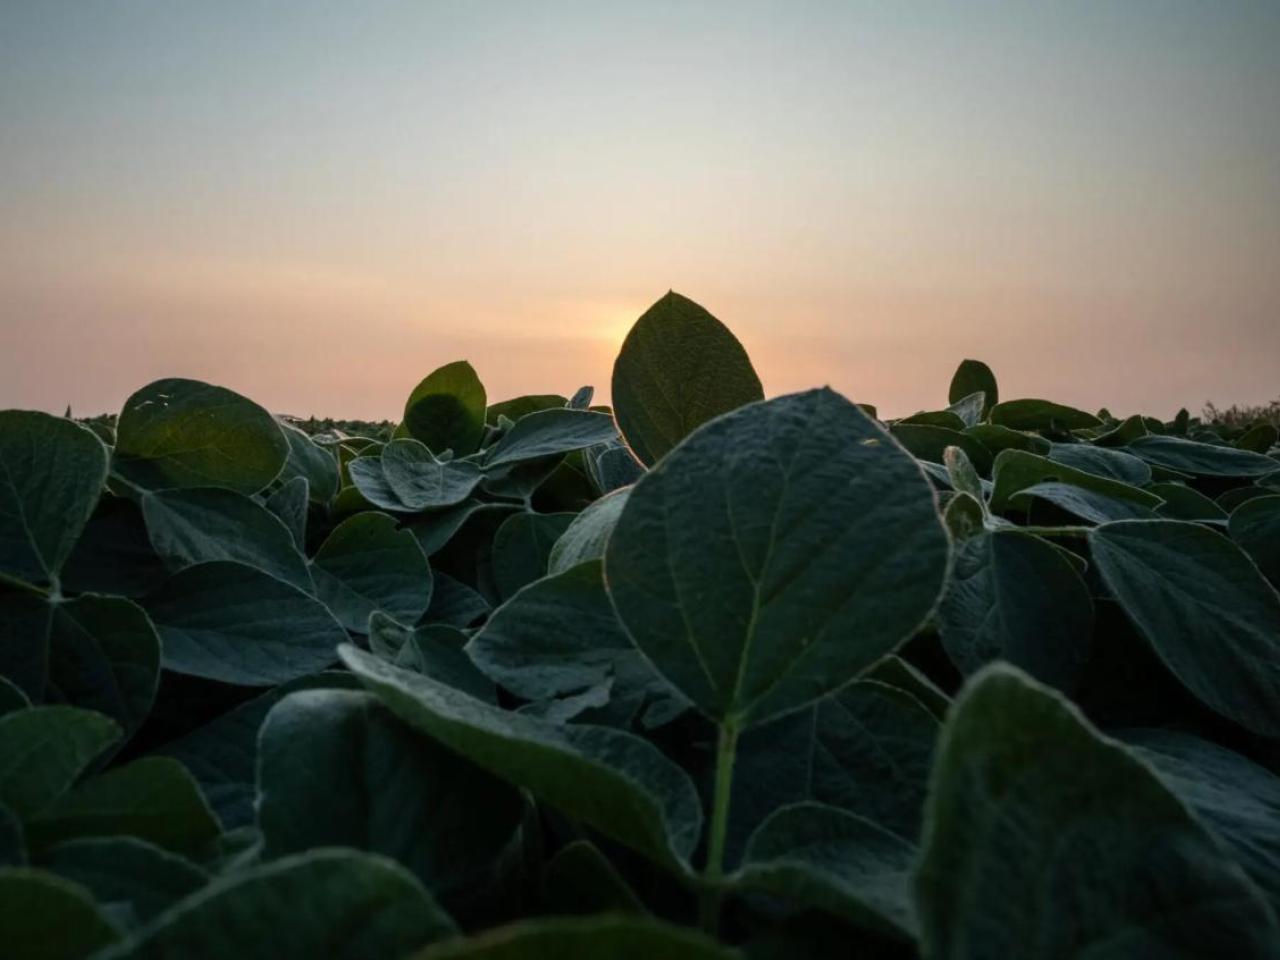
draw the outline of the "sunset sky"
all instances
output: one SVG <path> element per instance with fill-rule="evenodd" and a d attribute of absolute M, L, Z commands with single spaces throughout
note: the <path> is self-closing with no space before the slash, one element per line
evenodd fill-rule
<path fill-rule="evenodd" d="M 1180 405 L 1266 401 L 1280 395 L 1280 2 L 870 3 L 107 2 L 3 1 L 0 5 L 0 407 L 113 411 L 133 389 L 161 376 L 189 376 L 232 387 L 282 413 L 395 418 L 416 380 L 445 361 L 470 358 L 496 401 L 523 392 L 567 392 L 591 382 L 605 400 L 613 357 L 630 322 L 670 287 L 702 303 L 741 337 L 770 395 L 825 383 L 894 415 L 945 405 L 948 379 L 959 359 L 978 356 L 994 367 L 1006 398 L 1029 396 L 1171 416 Z"/>

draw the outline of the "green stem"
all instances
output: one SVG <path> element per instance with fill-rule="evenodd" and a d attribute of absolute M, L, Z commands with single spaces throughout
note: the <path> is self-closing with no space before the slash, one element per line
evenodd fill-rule
<path fill-rule="evenodd" d="M 1032 534 L 1050 538 L 1057 537 L 1067 538 L 1086 537 L 1092 528 L 1085 526 L 1024 526 L 1010 529 L 1016 529 L 1020 532 Z"/>
<path fill-rule="evenodd" d="M 723 863 L 738 733 L 736 724 L 726 723 L 720 726 L 716 763 L 712 813 L 709 830 L 706 864 L 703 873 L 704 883 L 701 896 L 700 911 L 701 927 L 714 937 L 718 932 L 722 892 L 720 885 L 723 874 Z"/>

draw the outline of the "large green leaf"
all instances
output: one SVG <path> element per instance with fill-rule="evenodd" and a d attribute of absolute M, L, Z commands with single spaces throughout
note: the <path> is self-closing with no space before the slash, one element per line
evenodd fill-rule
<path fill-rule="evenodd" d="M 312 579 L 292 534 L 282 521 L 265 507 L 246 496 L 230 490 L 214 488 L 193 488 L 151 492 L 142 496 L 142 508 L 152 546 L 170 569 L 177 570 L 207 561 L 230 560 L 250 565 L 308 593 L 313 589 Z"/>
<path fill-rule="evenodd" d="M 486 412 L 486 424 L 496 426 L 501 416 L 514 422 L 526 415 L 543 409 L 564 407 L 568 405 L 568 397 L 556 394 L 541 394 L 537 395 L 524 395 L 489 405 Z"/>
<path fill-rule="evenodd" d="M 1082 471 L 1114 479 L 1133 486 L 1144 487 L 1152 481 L 1151 467 L 1141 459 L 1125 452 L 1083 443 L 1054 443 L 1048 455 L 1049 459 L 1072 466 Z"/>
<path fill-rule="evenodd" d="M 346 639 L 345 631 L 321 603 L 293 587 L 254 568 L 230 561 L 216 561 L 192 566 L 172 576 L 161 589 L 147 599 L 146 608 L 162 639 L 164 668 L 234 684 L 254 686 L 274 685 L 321 669 L 333 662 L 335 646 Z"/>
<path fill-rule="evenodd" d="M 89 889 L 95 898 L 117 915 L 124 911 L 132 926 L 149 920 L 173 904 L 203 887 L 210 879 L 207 873 L 186 859 L 135 837 L 115 836 L 85 838 L 66 841 L 46 850 L 41 861 L 46 868 Z"/>
<path fill-rule="evenodd" d="M 478 448 L 484 433 L 486 406 L 486 390 L 471 366 L 467 361 L 456 361 L 436 369 L 417 385 L 406 402 L 402 424 L 411 437 L 423 443 L 435 453 L 451 450 L 457 455 L 470 454 Z"/>
<path fill-rule="evenodd" d="M 592 826 L 604 834 L 678 870 L 688 870 L 688 860 L 701 834 L 702 812 L 698 796 L 687 775 L 648 742 L 620 731 L 598 727 L 560 725 L 493 707 L 431 679 L 395 667 L 348 644 L 340 649 L 343 661 L 401 720 L 498 775 L 529 790 L 539 799 Z"/>
<path fill-rule="evenodd" d="M 1069 430 L 1101 426 L 1101 422 L 1098 417 L 1081 410 L 1042 399 L 1019 399 L 998 403 L 990 409 L 990 423 L 1018 430 L 1046 430 L 1050 429 Z"/>
<path fill-rule="evenodd" d="M 195 778 L 211 807 L 228 830 L 253 824 L 256 783 L 259 729 L 272 707 L 290 693 L 299 690 L 326 688 L 354 689 L 359 685 L 349 672 L 330 671 L 298 679 L 274 688 L 172 741 L 161 748 L 157 753 L 178 759 Z"/>
<path fill-rule="evenodd" d="M 992 511 L 1002 511 L 1008 508 L 1017 494 L 1045 481 L 1059 481 L 1114 500 L 1127 502 L 1150 510 L 1160 505 L 1160 498 L 1149 492 L 1126 483 L 1075 468 L 1026 451 L 1008 449 L 996 456 L 993 472 L 994 487 L 990 500 Z"/>
<path fill-rule="evenodd" d="M 569 513 L 540 514 L 521 511 L 508 517 L 496 531 L 492 545 L 492 558 L 494 582 L 501 598 L 508 599 L 515 595 L 520 589 L 547 574 L 550 553 L 555 543 L 567 529 L 576 515 Z"/>
<path fill-rule="evenodd" d="M 366 960 L 377 957 L 401 957 L 416 948 L 454 933 L 452 922 L 408 871 L 383 858 L 348 850 L 318 850 L 224 876 L 168 910 L 94 960 L 222 960 L 228 956 L 244 960 Z"/>
<path fill-rule="evenodd" d="M 852 812 L 912 844 L 917 843 L 938 726 L 937 720 L 913 694 L 881 682 L 859 680 L 805 710 L 785 716 L 743 734 L 738 743 L 726 852 L 727 863 L 735 863 L 752 832 L 772 813 L 789 804 L 812 801 Z"/>
<path fill-rule="evenodd" d="M 248 494 L 262 490 L 281 473 L 289 454 L 289 444 L 279 424 L 261 406 L 227 389 L 191 380 L 174 378 L 156 381 L 133 394 L 126 402 L 117 423 L 117 440 L 112 463 L 113 470 L 132 483 L 146 489 L 217 486 Z"/>
<path fill-rule="evenodd" d="M 763 399 L 763 388 L 743 347 L 728 328 L 699 305 L 671 291 L 650 307 L 631 328 L 615 361 L 612 377 L 612 399 L 619 429 L 639 460 L 647 466 L 655 463 L 703 423 L 736 408 Z"/>
<path fill-rule="evenodd" d="M 704 425 L 637 482 L 608 543 L 605 565 L 607 587 L 622 621 L 639 648 L 674 686 L 711 718 L 741 727 L 796 709 L 841 686 L 914 633 L 930 613 L 944 582 L 949 547 L 930 486 L 916 462 L 858 408 L 827 388 L 751 405 Z"/>
<path fill-rule="evenodd" d="M 120 933 L 98 908 L 86 888 L 46 871 L 21 868 L 0 868 L 0 939 L 6 960 L 82 960 L 92 952 L 117 940 Z"/>
<path fill-rule="evenodd" d="M 595 411 L 560 408 L 534 412 L 517 421 L 486 453 L 484 463 L 486 471 L 494 471 L 498 468 L 540 458 L 584 448 L 612 439 L 617 435 L 612 417 Z"/>
<path fill-rule="evenodd" d="M 1187 474 L 1203 476 L 1236 477 L 1260 477 L 1280 469 L 1280 461 L 1251 451 L 1205 443 L 1174 436 L 1145 436 L 1130 442 L 1124 449 L 1151 464 Z"/>
<path fill-rule="evenodd" d="M 125 598 L 85 595 L 51 605 L 48 623 L 49 670 L 44 698 L 94 710 L 116 719 L 128 736 L 140 726 L 150 710 L 158 687 L 161 654 L 159 637 L 143 609 Z"/>
<path fill-rule="evenodd" d="M 971 674 L 993 659 L 1004 659 L 1023 669 L 1041 681 L 1068 692 L 1073 690 L 1088 657 L 1093 623 L 1093 602 L 1086 584 L 1056 547 L 1037 537 L 1013 530 L 984 533 L 967 541 L 957 549 L 954 568 L 935 620 L 946 653 L 962 673 Z"/>
<path fill-rule="evenodd" d="M 917 852 L 916 845 L 854 813 L 817 803 L 799 803 L 779 809 L 755 831 L 748 844 L 742 868 L 728 880 L 736 889 L 762 892 L 842 916 L 856 925 L 867 925 L 905 939 L 915 939 L 916 925 L 910 890 L 911 871 Z"/>
<path fill-rule="evenodd" d="M 1280 586 L 1280 496 L 1262 496 L 1243 503 L 1230 514 L 1228 529 L 1232 538 L 1246 552 L 1273 584 Z"/>
<path fill-rule="evenodd" d="M 1097 527 L 1088 536 L 1096 568 L 1131 620 L 1171 672 L 1193 694 L 1217 712 L 1264 736 L 1280 736 L 1280 598 L 1254 565 L 1229 539 L 1199 524 L 1168 520 L 1116 522 Z"/>
<path fill-rule="evenodd" d="M 281 475 L 285 479 L 305 479 L 308 485 L 309 498 L 319 504 L 327 504 L 337 492 L 340 480 L 337 461 L 332 452 L 316 444 L 305 432 L 286 422 L 280 421 L 281 429 L 289 445 L 289 453 Z"/>
<path fill-rule="evenodd" d="M 980 473 L 990 473 L 993 460 L 992 454 L 978 441 L 965 433 L 941 426 L 909 423 L 897 423 L 889 431 L 915 458 L 936 463 L 943 463 L 945 449 L 949 447 L 958 447 L 964 450 L 969 459 Z"/>
<path fill-rule="evenodd" d="M 63 794 L 98 756 L 120 739 L 121 731 L 116 721 L 92 711 L 68 706 L 40 706 L 13 711 L 0 717 L 0 802 L 24 820 L 35 815 Z"/>
<path fill-rule="evenodd" d="M 991 369 L 983 362 L 971 359 L 964 359 L 958 367 L 949 386 L 948 403 L 955 404 L 976 393 L 984 394 L 982 412 L 983 420 L 988 416 L 992 407 L 999 402 L 997 381 Z"/>
<path fill-rule="evenodd" d="M 607 914 L 580 918 L 539 918 L 496 928 L 472 938 L 445 941 L 414 955 L 413 960 L 607 960 L 732 960 L 740 955 L 735 951 L 717 944 L 697 931 L 641 918 Z"/>
<path fill-rule="evenodd" d="M 455 506 L 468 498 L 480 482 L 481 472 L 478 465 L 468 460 L 439 460 L 425 444 L 413 439 L 394 439 L 384 447 L 381 454 L 381 465 L 383 477 L 398 501 L 413 512 Z"/>
<path fill-rule="evenodd" d="M 433 583 L 430 565 L 412 533 L 398 528 L 395 520 L 386 514 L 370 511 L 347 518 L 332 531 L 315 555 L 311 566 L 317 594 L 342 625 L 355 632 L 365 633 L 370 615 L 379 610 L 405 623 L 415 623 L 429 607 Z"/>
<path fill-rule="evenodd" d="M 302 477 L 294 477 L 279 485 L 263 501 L 263 506 L 284 525 L 290 534 L 294 544 L 300 551 L 305 549 L 307 525 L 310 502 L 307 481 Z"/>
<path fill-rule="evenodd" d="M 521 820 L 523 804 L 519 792 L 432 740 L 414 733 L 369 693 L 337 690 L 313 690 L 289 694 L 271 710 L 260 733 L 257 813 L 265 844 L 264 855 L 271 858 L 325 846 L 352 847 L 386 855 L 408 868 L 431 890 L 455 888 L 485 869 L 511 839 Z"/>
<path fill-rule="evenodd" d="M 141 509 L 133 500 L 106 494 L 101 499 L 64 567 L 61 580 L 64 592 L 81 593 L 94 592 L 138 598 L 162 584 L 168 573 L 151 545 Z"/>
<path fill-rule="evenodd" d="M 991 665 L 972 680 L 956 702 L 945 724 L 927 806 L 924 849 L 914 882 L 925 958 L 1042 958 L 1215 957 L 1275 957 L 1277 930 L 1264 901 L 1240 870 L 1148 768 L 1123 747 L 1098 735 L 1066 700 L 1007 665 Z"/>
<path fill-rule="evenodd" d="M 466 648 L 476 666 L 494 681 L 519 696 L 534 701 L 563 697 L 607 684 L 610 698 L 629 703 L 632 714 L 646 698 L 669 698 L 672 693 L 664 680 L 645 662 L 618 621 L 603 585 L 600 560 L 583 563 L 531 584 L 496 610 Z"/>
<path fill-rule="evenodd" d="M 33 851 L 70 839 L 91 836 L 124 835 L 140 838 L 182 855 L 197 857 L 203 855 L 221 830 L 192 776 L 178 761 L 165 757 L 145 757 L 90 778 L 58 797 L 27 821 L 27 839 Z"/>
<path fill-rule="evenodd" d="M 548 561 L 548 573 L 557 574 L 585 561 L 603 558 L 606 542 L 616 524 L 631 490 L 624 488 L 612 492 L 595 501 L 575 517 L 553 546 Z"/>
<path fill-rule="evenodd" d="M 1131 499 L 1125 499 L 1067 482 L 1046 481 L 1033 484 L 1008 497 L 1007 506 L 1013 508 L 1030 508 L 1032 499 L 1036 498 L 1050 503 L 1069 514 L 1093 524 L 1129 519 L 1154 519 L 1158 516 L 1152 509 Z"/>
<path fill-rule="evenodd" d="M 489 703 L 497 703 L 497 693 L 493 682 L 479 670 L 465 651 L 469 636 L 458 628 L 444 624 L 429 624 L 415 628 L 407 627 L 382 614 L 374 614 L 369 621 L 369 646 L 372 651 L 395 665 L 423 674 Z"/>
<path fill-rule="evenodd" d="M 1187 804 L 1221 840 L 1240 865 L 1269 899 L 1280 916 L 1280 777 L 1240 755 L 1215 744 L 1186 733 L 1161 729 L 1124 730 L 1121 735 L 1139 756 L 1151 764 L 1162 781 Z"/>
<path fill-rule="evenodd" d="M 56 583 L 62 567 L 98 501 L 107 474 L 107 451 L 101 441 L 89 430 L 69 420 L 36 411 L 0 410 L 0 579 L 9 577 L 32 584 Z"/>

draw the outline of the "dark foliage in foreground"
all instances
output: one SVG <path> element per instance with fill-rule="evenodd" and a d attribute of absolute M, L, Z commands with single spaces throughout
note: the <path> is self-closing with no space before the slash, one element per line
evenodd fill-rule
<path fill-rule="evenodd" d="M 295 424 L 223 388 L 176 378 L 142 387 L 115 418 L 84 423 L 26 411 L 0 412 L 0 953 L 9 958 L 349 958 L 1276 957 L 1280 900 L 1280 455 L 1275 425 L 1095 414 L 1040 399 L 1000 399 L 992 371 L 974 360 L 960 364 L 945 407 L 889 422 L 826 388 L 767 400 L 738 340 L 698 305 L 669 293 L 635 324 L 612 373 L 615 411 L 591 406 L 591 389 L 492 402 L 468 363 L 440 367 L 411 392 L 399 425 Z"/>

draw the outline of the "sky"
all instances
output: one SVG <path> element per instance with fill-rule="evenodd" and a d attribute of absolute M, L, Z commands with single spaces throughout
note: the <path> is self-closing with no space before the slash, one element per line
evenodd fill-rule
<path fill-rule="evenodd" d="M 670 288 L 702 303 L 742 339 L 770 395 L 826 384 L 891 416 L 944 406 L 951 372 L 965 356 L 989 362 L 1006 397 L 1039 396 L 1094 409 L 1172 416 L 1180 405 L 1262 403 L 1280 395 L 1280 3 L 1268 2 L 672 2 L 257 2 L 0 0 L 0 407 L 114 412 L 132 391 L 161 376 L 190 376 L 236 389 L 281 414 L 396 419 L 413 385 L 441 363 L 469 358 L 495 400 L 593 385 L 606 401 L 613 358 L 630 323 Z"/>

